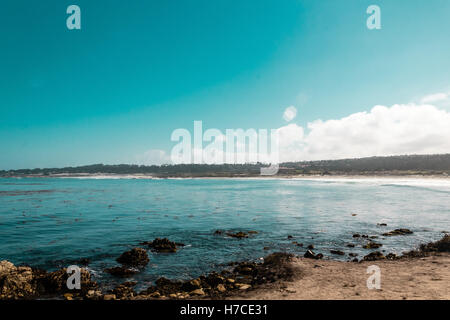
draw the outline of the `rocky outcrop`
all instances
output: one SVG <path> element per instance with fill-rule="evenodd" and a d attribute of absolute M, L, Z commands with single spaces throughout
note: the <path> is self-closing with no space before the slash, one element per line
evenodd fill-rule
<path fill-rule="evenodd" d="M 322 259 L 323 257 L 322 253 L 316 254 L 311 250 L 307 250 L 305 254 L 304 255 L 305 258 L 316 259 Z"/>
<path fill-rule="evenodd" d="M 42 296 L 57 296 L 69 292 L 77 296 L 83 296 L 90 290 L 97 287 L 97 283 L 93 282 L 89 272 L 84 269 L 80 269 L 80 278 L 81 290 L 74 289 L 70 290 L 67 286 L 67 281 L 70 276 L 65 268 L 52 272 L 46 272 L 46 271 L 25 266 L 15 266 L 10 262 L 5 260 L 0 262 L 0 299 L 29 299 Z"/>
<path fill-rule="evenodd" d="M 32 270 L 30 267 L 18 267 L 14 266 L 11 262 L 4 260 L 0 262 L 0 299 L 19 299 L 33 297 L 36 293 L 36 285 L 34 282 L 34 278 Z"/>
<path fill-rule="evenodd" d="M 364 245 L 363 246 L 364 249 L 376 249 L 381 247 L 382 245 L 382 244 L 371 241 L 370 241 Z"/>
<path fill-rule="evenodd" d="M 123 265 L 128 266 L 141 267 L 147 265 L 150 260 L 149 261 L 148 255 L 145 249 L 141 248 L 133 248 L 132 250 L 124 252 L 120 257 L 115 260 Z"/>
<path fill-rule="evenodd" d="M 173 281 L 166 278 L 159 278 L 154 285 L 139 293 L 135 299 L 162 298 L 183 299 L 191 297 L 196 298 L 206 296 L 213 298 L 218 298 L 230 295 L 238 291 L 250 290 L 255 287 L 262 284 L 279 280 L 290 280 L 295 275 L 290 262 L 292 255 L 284 253 L 275 253 L 266 257 L 263 263 L 247 262 L 233 263 L 234 266 L 233 270 L 225 270 L 220 273 L 214 272 L 207 275 L 186 281 Z"/>
<path fill-rule="evenodd" d="M 392 236 L 403 235 L 412 234 L 413 232 L 411 230 L 403 228 L 404 229 L 396 229 L 392 231 L 385 233 L 383 233 L 383 236 Z"/>
<path fill-rule="evenodd" d="M 386 259 L 384 255 L 380 252 L 376 251 L 377 252 L 373 252 L 365 256 L 364 256 L 363 260 L 366 261 L 373 261 Z"/>
<path fill-rule="evenodd" d="M 159 239 L 161 238 L 157 238 L 153 240 L 153 241 L 140 243 L 143 245 L 146 245 L 152 249 L 152 251 L 158 252 L 173 253 L 177 251 L 178 247 L 180 247 L 184 246 L 184 244 L 171 241 L 169 239 L 165 238 Z"/>

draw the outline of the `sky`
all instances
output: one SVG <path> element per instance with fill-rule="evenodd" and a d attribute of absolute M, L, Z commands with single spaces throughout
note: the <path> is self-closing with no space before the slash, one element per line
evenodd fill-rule
<path fill-rule="evenodd" d="M 231 129 L 277 129 L 281 136 L 282 160 L 330 159 L 379 155 L 430 153 L 450 153 L 450 0 L 348 0 L 344 1 L 324 0 L 245 0 L 171 0 L 163 1 L 49 0 L 43 1 L 3 0 L 0 9 L 0 170 L 24 168 L 63 167 L 98 163 L 113 164 L 124 163 L 155 164 L 166 163 L 175 144 L 171 139 L 172 132 L 181 127 L 193 132 L 193 121 L 202 121 L 204 128 Z M 66 8 L 73 3 L 81 8 L 81 30 L 68 30 Z M 368 30 L 366 8 L 374 4 L 381 8 L 381 29 Z"/>

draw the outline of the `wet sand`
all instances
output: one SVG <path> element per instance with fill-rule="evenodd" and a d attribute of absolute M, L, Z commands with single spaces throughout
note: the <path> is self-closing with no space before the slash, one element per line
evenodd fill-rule
<path fill-rule="evenodd" d="M 360 262 L 362 263 L 331 261 L 333 260 L 315 260 L 303 258 L 297 258 L 293 260 L 293 266 L 297 269 L 295 280 L 291 282 L 281 282 L 268 287 L 249 292 L 238 296 L 234 296 L 233 299 L 267 299 L 284 300 L 288 299 L 295 300 L 358 300 L 362 299 L 375 300 L 385 300 L 450 299 L 450 253 L 439 253 L 441 254 L 420 258 L 407 258 L 393 261 L 387 260 Z M 374 289 L 368 290 L 366 282 L 370 276 L 367 272 L 367 266 L 375 265 L 379 267 L 381 272 L 381 290 Z"/>

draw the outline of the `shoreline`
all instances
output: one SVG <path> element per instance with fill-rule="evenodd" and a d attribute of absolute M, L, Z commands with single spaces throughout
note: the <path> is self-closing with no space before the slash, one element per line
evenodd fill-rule
<path fill-rule="evenodd" d="M 381 180 L 397 179 L 414 180 L 439 180 L 450 181 L 450 175 L 441 174 L 441 175 L 432 174 L 428 175 L 424 174 L 407 174 L 403 175 L 399 174 L 332 174 L 328 175 L 312 174 L 288 175 L 284 175 L 262 176 L 258 175 L 252 176 L 201 176 L 175 177 L 161 177 L 144 174 L 58 174 L 54 175 L 32 175 L 10 176 L 0 176 L 0 178 L 7 179 L 38 178 L 55 178 L 86 179 L 117 179 L 156 180 L 309 180 L 330 181 L 349 180 L 347 181 L 357 180 L 355 181 L 380 179 Z"/>
<path fill-rule="evenodd" d="M 194 279 L 184 280 L 170 280 L 163 277 L 156 280 L 154 285 L 137 293 L 133 288 L 138 282 L 126 280 L 130 264 L 146 266 L 149 261 L 145 249 L 137 248 L 125 252 L 116 260 L 124 265 L 113 270 L 125 280 L 111 290 L 106 290 L 93 281 L 88 270 L 81 267 L 81 290 L 69 290 L 66 286 L 69 277 L 65 268 L 52 272 L 41 270 L 26 266 L 16 266 L 7 260 L 0 261 L 0 300 L 33 299 L 100 300 L 144 300 L 241 299 L 264 300 L 291 299 L 300 300 L 383 299 L 450 299 L 450 235 L 446 234 L 441 240 L 421 245 L 418 249 L 406 252 L 401 257 L 391 253 L 385 256 L 380 251 L 373 251 L 362 259 L 349 262 L 322 259 L 322 255 L 308 250 L 303 257 L 281 252 L 269 254 L 260 262 L 235 262 L 229 264 L 230 268 L 219 273 L 214 271 Z M 371 290 L 367 287 L 368 275 L 367 267 L 376 265 L 381 273 L 381 289 Z M 181 244 L 173 243 L 166 239 L 156 239 L 150 244 L 161 252 L 168 252 Z"/>

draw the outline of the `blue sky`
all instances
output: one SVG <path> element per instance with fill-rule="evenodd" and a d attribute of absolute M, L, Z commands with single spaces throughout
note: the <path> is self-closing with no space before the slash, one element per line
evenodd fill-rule
<path fill-rule="evenodd" d="M 450 1 L 446 0 L 341 0 L 252 1 L 214 0 L 169 1 L 57 0 L 36 1 L 5 0 L 0 7 L 0 149 L 0 169 L 52 167 L 98 163 L 131 163 L 148 150 L 159 149 L 169 152 L 174 143 L 170 141 L 171 132 L 177 128 L 192 129 L 194 120 L 202 120 L 206 128 L 278 128 L 286 124 L 281 115 L 287 106 L 294 105 L 298 111 L 296 123 L 302 126 L 317 119 L 338 119 L 356 112 L 367 111 L 377 104 L 389 106 L 396 103 L 406 103 L 432 93 L 450 90 Z M 71 3 L 81 7 L 82 30 L 67 30 L 66 25 L 66 9 Z M 381 7 L 382 30 L 368 30 L 366 26 L 366 8 L 373 3 Z"/>

